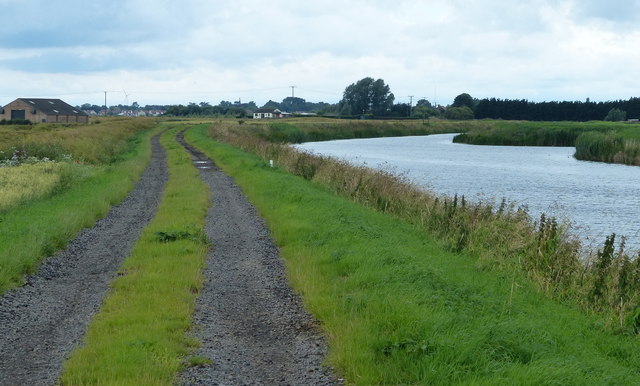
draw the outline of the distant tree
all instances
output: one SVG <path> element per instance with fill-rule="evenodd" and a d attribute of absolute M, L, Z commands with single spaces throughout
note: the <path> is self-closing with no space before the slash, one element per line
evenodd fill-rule
<path fill-rule="evenodd" d="M 302 112 L 307 111 L 307 103 L 305 99 L 296 97 L 287 97 L 282 100 L 280 105 L 285 111 L 292 112 Z"/>
<path fill-rule="evenodd" d="M 433 106 L 428 100 L 423 98 L 423 99 L 418 100 L 416 104 L 416 107 L 420 106 L 430 108 L 434 107 Z"/>
<path fill-rule="evenodd" d="M 272 100 L 270 100 L 261 107 L 264 108 L 278 109 L 282 110 L 281 104 Z"/>
<path fill-rule="evenodd" d="M 465 107 L 463 106 L 469 107 L 472 111 L 474 108 L 474 101 L 472 97 L 467 93 L 463 93 L 457 96 L 456 96 L 453 102 L 453 107 Z"/>
<path fill-rule="evenodd" d="M 430 117 L 439 115 L 439 113 L 436 109 L 422 105 L 418 105 L 413 108 L 412 113 L 412 117 L 424 119 L 430 118 Z"/>
<path fill-rule="evenodd" d="M 445 119 L 458 120 L 467 120 L 474 119 L 474 114 L 472 110 L 467 106 L 463 106 L 461 107 L 450 107 L 446 110 L 445 115 Z"/>
<path fill-rule="evenodd" d="M 375 80 L 370 77 L 366 77 L 346 87 L 341 102 L 343 112 L 348 111 L 350 115 L 371 114 L 381 116 L 388 115 L 392 108 L 395 97 L 390 91 L 390 87 L 384 83 L 382 79 Z"/>
<path fill-rule="evenodd" d="M 626 120 L 627 113 L 624 111 L 620 109 L 616 108 L 612 108 L 604 119 L 606 121 L 611 121 L 613 122 L 618 121 L 622 121 Z"/>
<path fill-rule="evenodd" d="M 410 116 L 411 107 L 410 107 L 408 103 L 400 103 L 398 104 L 394 104 L 391 108 L 387 115 L 389 116 L 396 117 L 406 117 Z"/>

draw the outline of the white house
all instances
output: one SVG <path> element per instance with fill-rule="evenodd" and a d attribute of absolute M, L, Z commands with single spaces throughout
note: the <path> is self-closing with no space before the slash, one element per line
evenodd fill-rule
<path fill-rule="evenodd" d="M 281 118 L 290 114 L 280 111 L 279 109 L 267 108 L 260 108 L 253 113 L 253 117 L 254 119 L 258 119 Z"/>

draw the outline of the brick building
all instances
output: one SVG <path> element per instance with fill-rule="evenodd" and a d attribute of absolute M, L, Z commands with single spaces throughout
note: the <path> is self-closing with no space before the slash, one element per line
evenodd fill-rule
<path fill-rule="evenodd" d="M 58 99 L 26 98 L 20 98 L 4 106 L 0 112 L 0 120 L 28 120 L 34 123 L 88 123 L 89 116 L 82 111 Z"/>

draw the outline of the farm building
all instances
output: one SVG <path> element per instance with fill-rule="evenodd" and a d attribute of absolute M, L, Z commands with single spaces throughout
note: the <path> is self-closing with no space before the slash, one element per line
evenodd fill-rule
<path fill-rule="evenodd" d="M 0 114 L 0 119 L 9 120 L 28 120 L 34 123 L 88 123 L 89 116 L 81 110 L 70 105 L 59 99 L 25 98 L 19 98 L 14 101 L 4 106 Z"/>

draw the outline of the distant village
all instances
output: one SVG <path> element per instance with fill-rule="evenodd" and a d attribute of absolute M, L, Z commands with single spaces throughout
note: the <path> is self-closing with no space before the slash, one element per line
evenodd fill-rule
<path fill-rule="evenodd" d="M 414 103 L 395 103 L 393 95 L 386 86 L 383 90 L 385 94 L 379 98 L 372 98 L 369 91 L 363 97 L 359 95 L 348 96 L 347 91 L 353 92 L 354 84 L 345 89 L 345 96 L 339 103 L 309 102 L 302 98 L 292 96 L 284 98 L 281 102 L 270 100 L 261 107 L 254 102 L 222 101 L 216 105 L 206 102 L 171 105 L 139 105 L 137 101 L 129 105 L 102 106 L 86 103 L 79 106 L 72 106 L 59 99 L 29 98 L 19 98 L 4 106 L 0 114 L 0 123 L 20 122 L 29 123 L 87 123 L 90 117 L 109 116 L 142 117 L 172 116 L 181 117 L 199 116 L 264 119 L 286 118 L 292 116 L 318 116 L 360 119 L 378 118 L 393 119 L 427 119 L 434 117 L 454 120 L 489 119 L 544 121 L 587 121 L 598 120 L 640 123 L 640 98 L 635 97 L 625 100 L 602 102 L 583 101 L 539 102 L 490 98 L 478 99 L 464 93 L 459 95 L 448 105 L 433 104 L 424 98 L 418 100 Z"/>

